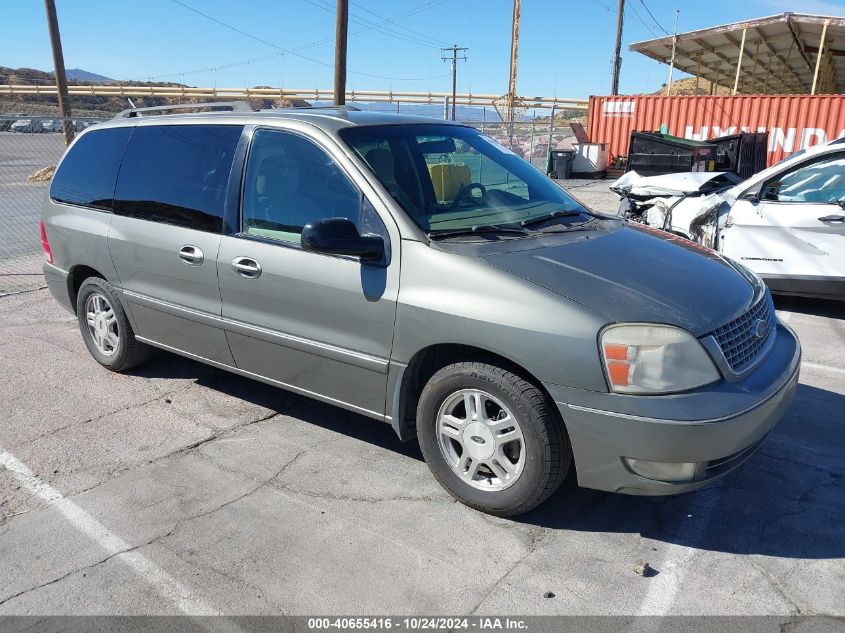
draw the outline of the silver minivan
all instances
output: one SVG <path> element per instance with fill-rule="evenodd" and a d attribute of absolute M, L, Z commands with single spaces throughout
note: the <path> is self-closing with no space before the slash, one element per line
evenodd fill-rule
<path fill-rule="evenodd" d="M 630 494 L 675 494 L 704 486 L 748 460 L 782 416 L 799 381 L 800 347 L 791 329 L 777 320 L 770 295 L 758 277 L 736 262 L 674 235 L 593 212 L 524 160 L 473 128 L 445 121 L 335 108 L 140 116 L 135 110 L 79 134 L 58 166 L 44 208 L 41 236 L 47 259 L 43 272 L 54 298 L 76 313 L 86 346 L 97 361 L 113 371 L 125 371 L 145 361 L 153 346 L 327 402 L 390 424 L 402 440 L 417 439 L 434 476 L 456 499 L 497 516 L 523 513 L 545 500 L 573 469 L 580 486 Z"/>

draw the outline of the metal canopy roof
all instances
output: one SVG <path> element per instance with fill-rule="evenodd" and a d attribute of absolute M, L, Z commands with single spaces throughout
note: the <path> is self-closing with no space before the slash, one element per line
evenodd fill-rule
<path fill-rule="evenodd" d="M 734 93 L 787 93 L 812 94 L 845 92 L 845 18 L 786 12 L 782 14 L 678 34 L 674 62 L 674 68 L 732 89 Z M 663 63 L 671 64 L 673 36 L 630 44 L 630 49 Z"/>

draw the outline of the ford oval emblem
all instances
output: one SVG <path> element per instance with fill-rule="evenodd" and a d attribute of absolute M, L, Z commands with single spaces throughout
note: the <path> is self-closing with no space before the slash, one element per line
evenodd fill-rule
<path fill-rule="evenodd" d="M 479 436 L 475 435 L 469 437 L 474 442 L 478 444 L 482 445 L 486 443 L 485 439 Z"/>
<path fill-rule="evenodd" d="M 754 323 L 752 327 L 752 331 L 755 337 L 759 339 L 762 339 L 766 337 L 769 331 L 769 325 L 768 321 L 761 319 L 757 319 Z"/>

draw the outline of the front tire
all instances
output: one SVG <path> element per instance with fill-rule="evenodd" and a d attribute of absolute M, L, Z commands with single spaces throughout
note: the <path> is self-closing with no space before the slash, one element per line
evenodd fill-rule
<path fill-rule="evenodd" d="M 422 452 L 434 476 L 445 489 L 462 503 L 481 511 L 500 516 L 514 516 L 531 510 L 549 497 L 563 482 L 571 465 L 571 449 L 565 429 L 544 393 L 534 385 L 512 372 L 487 363 L 463 362 L 444 367 L 433 375 L 422 391 L 417 412 L 417 433 Z"/>
<path fill-rule="evenodd" d="M 79 326 L 86 346 L 95 360 L 105 367 L 116 372 L 122 372 L 137 366 L 146 361 L 150 357 L 151 347 L 136 340 L 134 333 L 117 294 L 110 284 L 101 278 L 89 277 L 82 284 L 77 295 L 76 309 Z"/>

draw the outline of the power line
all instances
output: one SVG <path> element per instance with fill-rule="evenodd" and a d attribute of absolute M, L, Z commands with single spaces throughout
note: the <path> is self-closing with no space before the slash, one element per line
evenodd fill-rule
<path fill-rule="evenodd" d="M 357 2 L 352 2 L 352 4 L 364 11 L 380 19 L 406 31 L 421 37 L 434 43 L 446 46 L 447 42 L 440 40 L 404 26 L 395 22 L 393 18 L 387 18 L 379 14 L 374 12 Z"/>
<path fill-rule="evenodd" d="M 629 3 L 626 7 L 626 15 L 635 19 L 647 29 L 653 36 L 657 37 L 659 34 L 650 23 L 646 22 L 633 5 Z"/>
<path fill-rule="evenodd" d="M 647 5 L 644 0 L 639 0 L 640 3 L 657 26 L 667 35 L 671 35 L 662 25 L 655 17 Z"/>
<path fill-rule="evenodd" d="M 403 41 L 431 48 L 441 48 L 433 43 L 414 36 L 407 36 L 388 29 L 377 23 L 356 16 L 350 15 L 349 20 L 359 24 L 364 25 L 368 28 Z M 320 0 L 304 0 L 309 4 L 335 15 L 335 8 L 328 3 Z"/>
<path fill-rule="evenodd" d="M 625 15 L 636 20 L 651 32 L 654 37 L 658 35 L 652 26 L 647 22 L 643 18 L 636 10 L 631 3 L 628 3 L 625 8 Z M 618 9 L 615 9 L 601 0 L 586 0 L 590 3 L 610 13 L 616 13 Z"/>
<path fill-rule="evenodd" d="M 609 5 L 605 3 L 598 0 L 587 0 L 592 4 L 601 8 L 611 13 L 616 11 Z"/>
<path fill-rule="evenodd" d="M 309 57 L 298 52 L 296 50 L 283 47 L 224 22 L 191 6 L 180 0 L 170 0 L 173 2 L 192 12 L 217 24 L 253 40 L 280 51 L 285 54 L 289 54 L 306 60 L 325 67 L 334 68 L 333 64 Z M 393 77 L 361 72 L 360 71 L 348 70 L 349 73 L 367 77 L 387 80 L 392 81 L 422 81 L 435 78 L 437 77 L 407 78 Z M 208 70 L 215 70 L 214 67 Z"/>

